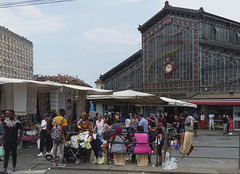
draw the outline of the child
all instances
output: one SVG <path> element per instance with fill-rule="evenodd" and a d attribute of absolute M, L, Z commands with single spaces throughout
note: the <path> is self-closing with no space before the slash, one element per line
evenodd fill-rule
<path fill-rule="evenodd" d="M 158 165 L 161 166 L 162 164 L 162 148 L 164 144 L 163 133 L 162 129 L 160 128 L 158 128 L 157 131 L 157 137 L 155 141 L 156 141 L 158 148 L 159 161 Z"/>
<path fill-rule="evenodd" d="M 229 125 L 229 134 L 233 134 L 233 121 L 228 115 Z"/>
<path fill-rule="evenodd" d="M 194 119 L 194 123 L 193 121 L 194 127 L 194 131 L 195 137 L 197 137 L 197 133 L 200 126 L 199 127 L 199 122 L 195 117 Z"/>

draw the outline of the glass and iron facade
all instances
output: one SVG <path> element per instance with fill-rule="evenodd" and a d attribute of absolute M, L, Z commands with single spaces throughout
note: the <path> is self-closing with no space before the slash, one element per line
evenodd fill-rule
<path fill-rule="evenodd" d="M 134 54 L 124 61 L 100 77 L 101 80 L 104 85 L 104 89 L 119 91 L 129 89 L 140 91 L 142 91 L 143 87 L 142 85 L 143 83 L 143 75 L 142 56 L 142 50 L 140 50 Z"/>
<path fill-rule="evenodd" d="M 201 60 L 200 64 L 201 84 L 201 91 L 216 92 L 236 92 L 240 91 L 240 63 L 239 65 L 240 57 L 240 24 L 236 25 L 230 25 L 227 23 L 216 21 L 210 19 L 206 19 L 202 24 L 202 28 L 203 28 L 201 37 L 200 42 L 200 56 Z"/>
<path fill-rule="evenodd" d="M 211 14 L 205 12 L 202 8 L 195 10 L 173 7 L 165 3 L 165 7 L 157 14 L 143 25 L 138 28 L 142 35 L 142 51 L 131 57 L 140 57 L 134 61 L 129 61 L 129 58 L 124 61 L 120 65 L 124 65 L 119 68 L 119 65 L 102 76 L 101 78 L 105 89 L 117 90 L 130 89 L 137 89 L 145 92 L 154 93 L 173 98 L 191 98 L 202 93 L 240 92 L 240 23 Z M 123 64 L 128 60 L 129 64 Z"/>
<path fill-rule="evenodd" d="M 205 111 L 206 115 L 210 112 L 215 113 L 217 117 L 223 114 L 219 109 L 227 106 L 225 114 L 233 117 L 235 129 L 240 129 L 240 48 L 240 23 L 212 14 L 205 12 L 202 8 L 195 10 L 170 6 L 166 0 L 164 8 L 145 23 L 138 28 L 142 35 L 142 56 L 135 66 L 138 66 L 139 72 L 137 83 L 131 80 L 125 80 L 130 78 L 126 75 L 128 71 L 132 71 L 130 64 L 125 66 L 124 70 L 114 68 L 102 76 L 102 81 L 105 89 L 111 89 L 116 91 L 125 89 L 142 90 L 143 92 L 154 93 L 161 96 L 192 101 L 199 105 L 198 112 Z M 224 105 L 221 101 L 224 100 Z"/>
<path fill-rule="evenodd" d="M 240 24 L 236 22 L 225 19 L 206 13 L 202 10 L 190 10 L 166 6 L 161 12 L 157 21 L 150 20 L 138 29 L 142 32 L 143 52 L 143 64 L 144 68 L 143 85 L 144 92 L 159 93 L 168 97 L 179 98 L 189 98 L 194 95 L 204 92 L 220 92 L 239 91 L 240 87 L 240 68 L 239 64 L 240 54 Z M 166 64 L 170 64 L 175 67 L 166 72 Z"/>
<path fill-rule="evenodd" d="M 164 18 L 151 28 L 147 31 L 143 33 L 143 53 L 144 63 L 143 61 L 144 69 L 144 84 L 143 84 L 145 92 L 158 93 L 187 92 L 185 91 L 198 92 L 199 84 L 198 67 L 196 67 L 197 63 L 198 49 L 198 45 L 195 39 L 198 34 L 198 22 L 193 20 L 184 20 L 175 17 L 172 13 Z M 165 65 L 170 63 L 176 68 L 166 72 L 165 69 Z"/>
<path fill-rule="evenodd" d="M 6 28 L 0 26 L 0 76 L 3 77 L 32 80 L 33 78 L 33 46 L 32 42 L 23 37 L 20 36 L 10 31 Z"/>

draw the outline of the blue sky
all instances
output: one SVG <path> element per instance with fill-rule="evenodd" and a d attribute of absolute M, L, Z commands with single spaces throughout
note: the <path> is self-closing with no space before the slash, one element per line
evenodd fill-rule
<path fill-rule="evenodd" d="M 77 76 L 90 85 L 95 86 L 94 81 L 96 81 L 100 74 L 103 74 L 139 50 L 141 42 L 141 34 L 137 29 L 139 24 L 143 24 L 154 15 L 163 8 L 165 0 L 76 0 L 71 2 L 63 3 L 3 9 L 0 9 L 0 25 L 6 27 L 10 30 L 32 41 L 34 46 L 34 74 L 50 75 L 63 74 L 67 74 L 73 76 Z M 195 9 L 203 7 L 205 11 L 211 13 L 231 19 L 240 22 L 240 17 L 239 13 L 240 1 L 236 0 L 227 1 L 223 0 L 169 0 L 170 5 L 180 7 Z M 1 0 L 1 3 L 6 2 L 17 2 L 21 0 Z"/>

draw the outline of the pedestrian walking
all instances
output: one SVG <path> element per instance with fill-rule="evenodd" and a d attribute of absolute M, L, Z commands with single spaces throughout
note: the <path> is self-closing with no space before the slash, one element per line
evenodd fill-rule
<path fill-rule="evenodd" d="M 52 128 L 53 126 L 52 127 L 53 118 L 57 116 L 57 113 L 53 112 L 52 112 L 49 117 L 47 121 L 47 125 L 46 129 L 48 133 L 50 136 L 51 137 Z M 51 138 L 50 137 L 49 148 L 50 149 L 54 148 L 53 147 L 53 142 Z"/>
<path fill-rule="evenodd" d="M 215 117 L 213 113 L 211 112 L 210 111 L 209 118 L 209 131 L 213 130 L 211 129 L 215 130 L 214 125 L 214 117 Z"/>
<path fill-rule="evenodd" d="M 223 115 L 222 121 L 223 123 L 223 134 L 226 134 L 227 132 L 228 119 L 227 116 Z"/>
<path fill-rule="evenodd" d="M 15 172 L 17 171 L 16 165 L 17 163 L 17 146 L 19 143 L 21 139 L 23 132 L 22 125 L 19 120 L 15 119 L 14 116 L 14 112 L 15 111 L 11 110 L 9 112 L 9 119 L 5 120 L 4 123 L 4 129 L 3 133 L 2 138 L 0 141 L 0 145 L 1 147 L 3 140 L 4 142 L 4 149 L 5 153 L 4 158 L 4 162 L 3 166 L 2 173 L 7 174 L 7 170 L 10 152 L 11 152 L 12 156 L 12 164 L 13 166 L 12 171 Z M 20 129 L 20 135 L 18 138 L 18 132 Z"/>
<path fill-rule="evenodd" d="M 228 115 L 227 117 L 229 121 L 229 133 L 230 135 L 233 134 L 233 121 Z"/>
<path fill-rule="evenodd" d="M 201 129 L 205 129 L 205 115 L 203 111 L 200 117 L 200 125 Z"/>
<path fill-rule="evenodd" d="M 53 142 L 53 166 L 56 167 L 58 162 L 58 167 L 64 167 L 67 165 L 63 163 L 64 154 L 64 150 L 65 140 L 67 134 L 66 133 L 66 128 L 68 125 L 67 121 L 64 117 L 65 113 L 65 110 L 64 109 L 60 109 L 59 112 L 60 115 L 53 118 L 52 126 L 53 126 L 51 135 Z M 57 150 L 59 146 L 60 154 L 59 161 L 57 161 Z M 59 132 L 59 128 L 60 126 L 60 130 Z"/>
<path fill-rule="evenodd" d="M 199 122 L 195 116 L 194 118 L 194 123 L 193 121 L 194 127 L 194 132 L 196 138 L 197 136 L 198 130 L 200 126 L 199 127 Z"/>
<path fill-rule="evenodd" d="M 51 136 L 47 131 L 47 123 L 49 116 L 48 112 L 47 114 L 46 112 L 43 117 L 44 119 L 42 120 L 40 130 L 38 135 L 40 138 L 40 154 L 39 152 L 38 157 L 42 157 L 43 155 L 43 149 L 45 141 L 46 143 L 46 151 L 47 151 L 45 155 L 49 154 L 51 149 L 50 147 L 51 145 L 50 146 L 52 139 L 51 141 Z"/>

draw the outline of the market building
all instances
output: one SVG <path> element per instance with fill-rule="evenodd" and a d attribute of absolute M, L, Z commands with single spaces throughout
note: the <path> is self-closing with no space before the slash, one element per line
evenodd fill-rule
<path fill-rule="evenodd" d="M 40 92 L 37 93 L 37 115 L 41 115 L 47 112 L 57 112 L 60 108 L 64 108 L 66 110 L 66 114 L 70 116 L 74 119 L 78 117 L 80 112 L 86 111 L 85 106 L 85 93 L 80 91 L 80 95 L 78 91 L 74 90 L 62 89 L 64 90 L 58 91 L 60 90 L 50 91 L 47 90 Z M 91 86 L 78 78 L 67 75 L 61 75 L 59 74 L 55 76 L 51 76 L 35 75 L 34 77 L 36 81 L 44 82 L 45 81 L 49 81 L 57 83 L 64 84 L 80 86 L 88 87 L 92 88 Z M 81 102 L 81 108 L 79 108 L 79 102 Z"/>
<path fill-rule="evenodd" d="M 240 23 L 235 21 L 218 16 L 204 11 L 202 7 L 198 10 L 174 7 L 170 5 L 167 0 L 163 9 L 138 28 L 142 35 L 142 55 L 138 64 L 142 72 L 138 73 L 142 74 L 140 82 L 140 88 L 134 89 L 131 85 L 127 86 L 125 82 L 118 85 L 109 85 L 109 81 L 118 81 L 121 79 L 113 79 L 109 72 L 120 73 L 123 67 L 114 68 L 100 77 L 104 85 L 104 89 L 119 90 L 119 85 L 129 89 L 139 90 L 145 92 L 152 93 L 171 98 L 180 99 L 198 104 L 198 112 L 204 111 L 207 116 L 211 112 L 215 113 L 216 119 L 220 119 L 223 114 L 233 116 L 234 124 L 234 129 L 240 129 L 240 68 L 239 64 L 240 58 Z M 124 68 L 126 72 L 131 70 L 130 64 L 126 64 Z"/>
<path fill-rule="evenodd" d="M 20 79 L 25 79 L 32 80 L 33 78 L 33 46 L 32 42 L 25 38 L 20 36 L 4 27 L 0 26 L 0 76 L 3 77 L 13 78 Z"/>

